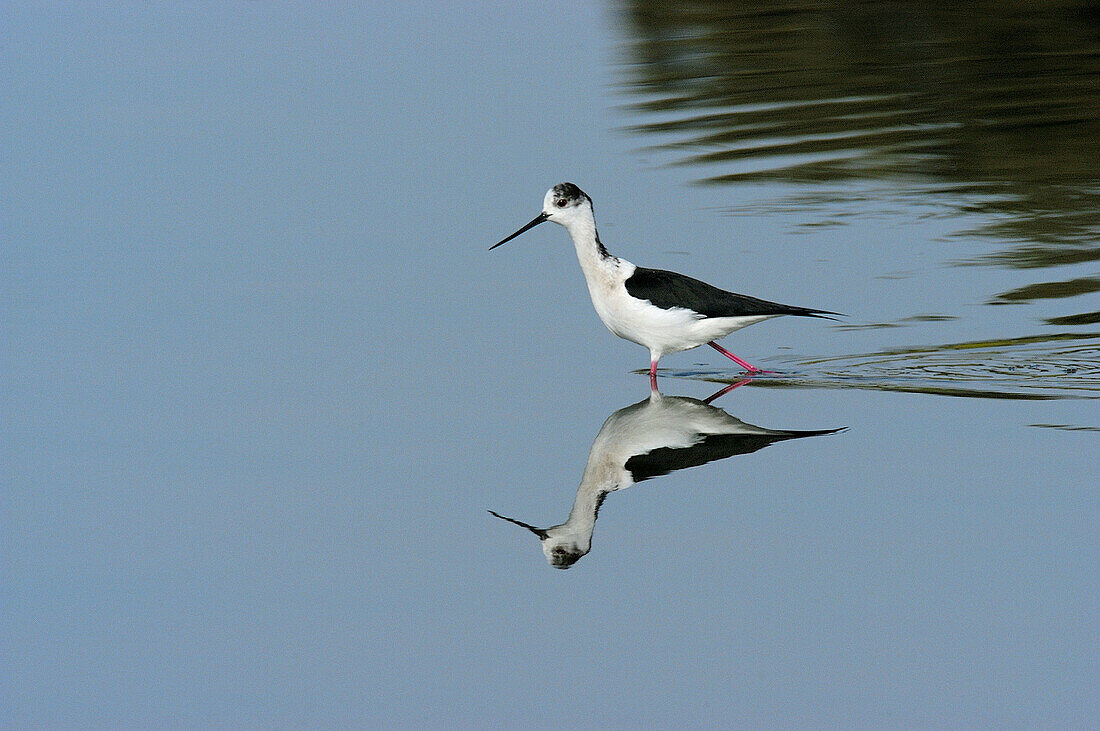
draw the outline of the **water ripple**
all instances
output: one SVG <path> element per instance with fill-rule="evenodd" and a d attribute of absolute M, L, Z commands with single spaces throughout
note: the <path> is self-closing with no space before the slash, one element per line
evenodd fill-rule
<path fill-rule="evenodd" d="M 756 386 L 787 388 L 852 388 L 966 397 L 1030 400 L 1100 398 L 1100 333 L 1064 334 L 948 344 L 929 347 L 901 349 L 815 360 L 791 359 L 768 366 L 778 371 L 754 376 L 751 383 Z M 694 371 L 672 371 L 671 376 L 718 382 L 730 382 L 744 378 L 744 373 Z"/>

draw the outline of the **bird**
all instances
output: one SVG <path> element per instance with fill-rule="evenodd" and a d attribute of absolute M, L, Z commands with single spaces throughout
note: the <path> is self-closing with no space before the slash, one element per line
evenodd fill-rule
<path fill-rule="evenodd" d="M 774 317 L 789 315 L 835 320 L 840 313 L 782 304 L 723 290 L 692 277 L 669 271 L 641 267 L 609 253 L 598 236 L 592 199 L 574 183 L 564 182 L 550 188 L 545 195 L 542 210 L 533 220 L 489 248 L 493 250 L 540 224 L 549 221 L 564 226 L 572 238 L 593 305 L 602 323 L 616 336 L 646 347 L 650 354 L 650 382 L 656 384 L 657 363 L 665 355 L 707 344 L 754 375 L 763 371 L 725 349 L 715 341 L 737 330 Z"/>
<path fill-rule="evenodd" d="M 490 510 L 493 516 L 527 529 L 538 538 L 546 560 L 553 568 L 568 569 L 591 550 L 595 523 L 605 499 L 610 494 L 649 479 L 734 456 L 750 454 L 776 442 L 836 433 L 844 429 L 804 430 L 767 429 L 743 421 L 709 403 L 739 384 L 731 384 L 705 400 L 676 396 L 667 396 L 654 389 L 646 399 L 616 411 L 607 418 L 594 440 L 568 519 L 563 523 L 546 528 L 541 528 Z"/>

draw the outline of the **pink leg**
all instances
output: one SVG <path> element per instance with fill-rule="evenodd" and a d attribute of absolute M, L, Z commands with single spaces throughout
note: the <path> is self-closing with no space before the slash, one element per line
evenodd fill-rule
<path fill-rule="evenodd" d="M 657 390 L 657 379 L 656 375 L 657 365 L 657 361 L 651 361 L 650 376 L 650 380 L 651 390 Z"/>
<path fill-rule="evenodd" d="M 719 345 L 715 342 L 712 341 L 707 344 L 741 366 L 751 373 L 759 373 L 766 372 L 750 364 L 731 353 Z"/>

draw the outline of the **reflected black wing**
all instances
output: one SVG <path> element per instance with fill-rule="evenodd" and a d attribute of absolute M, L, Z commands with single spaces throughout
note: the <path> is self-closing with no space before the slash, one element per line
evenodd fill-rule
<path fill-rule="evenodd" d="M 698 466 L 737 455 L 749 454 L 779 441 L 835 433 L 841 429 L 827 429 L 829 430 L 787 431 L 770 434 L 719 434 L 709 435 L 696 444 L 684 448 L 661 447 L 647 453 L 633 456 L 626 461 L 625 467 L 630 473 L 635 483 L 683 469 Z"/>
<path fill-rule="evenodd" d="M 837 313 L 786 305 L 729 292 L 688 276 L 669 271 L 638 267 L 624 283 L 629 294 L 635 298 L 647 300 L 661 309 L 686 308 L 706 317 L 737 317 L 771 315 L 790 315 L 820 317 L 831 320 Z"/>

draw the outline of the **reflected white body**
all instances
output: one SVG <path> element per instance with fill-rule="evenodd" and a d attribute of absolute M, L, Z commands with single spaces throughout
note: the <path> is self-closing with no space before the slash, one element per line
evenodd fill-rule
<path fill-rule="evenodd" d="M 722 410 L 693 399 L 663 396 L 659 391 L 652 391 L 649 400 L 617 411 L 607 419 L 593 442 L 572 509 L 566 522 L 547 529 L 547 538 L 540 541 L 547 560 L 553 563 L 556 552 L 585 555 L 590 549 L 599 504 L 608 493 L 632 486 L 635 482 L 625 463 L 632 457 L 647 454 L 658 448 L 686 448 L 694 445 L 710 434 L 729 434 L 768 433 L 764 429 L 746 424 Z"/>
<path fill-rule="evenodd" d="M 496 514 L 502 518 L 527 528 L 538 536 L 547 561 L 556 568 L 568 568 L 590 551 L 595 524 L 602 501 L 609 493 L 632 486 L 636 482 L 627 464 L 632 457 L 647 455 L 658 449 L 685 450 L 701 444 L 707 437 L 715 435 L 771 436 L 780 439 L 823 432 L 796 432 L 766 429 L 743 422 L 720 409 L 695 399 L 663 395 L 654 389 L 648 399 L 615 412 L 604 423 L 594 441 L 568 518 L 564 523 L 542 529 Z M 764 445 L 758 444 L 739 452 L 754 451 Z M 720 458 L 740 453 L 734 449 Z"/>

